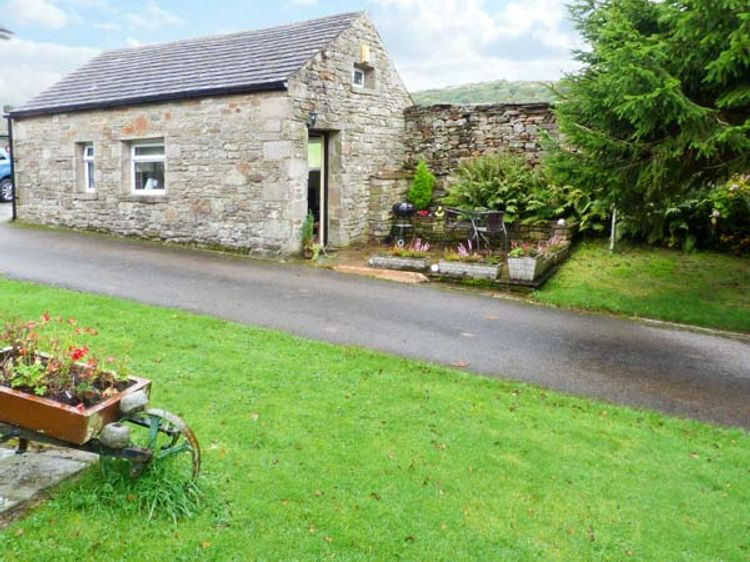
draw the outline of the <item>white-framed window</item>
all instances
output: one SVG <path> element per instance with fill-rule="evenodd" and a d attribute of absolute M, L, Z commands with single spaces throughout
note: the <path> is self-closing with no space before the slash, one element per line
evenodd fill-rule
<path fill-rule="evenodd" d="M 360 88 L 364 88 L 365 84 L 365 71 L 362 67 L 355 66 L 353 70 L 353 76 L 352 83 L 354 87 Z"/>
<path fill-rule="evenodd" d="M 131 145 L 131 162 L 132 192 L 139 194 L 157 195 L 165 193 L 165 150 L 163 141 L 136 142 Z"/>
<path fill-rule="evenodd" d="M 84 173 L 84 187 L 87 192 L 95 192 L 95 151 L 93 143 L 87 143 L 82 146 L 83 171 Z"/>

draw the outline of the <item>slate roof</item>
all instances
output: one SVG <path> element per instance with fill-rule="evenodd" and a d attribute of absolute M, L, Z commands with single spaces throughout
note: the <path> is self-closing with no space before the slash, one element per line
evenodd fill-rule
<path fill-rule="evenodd" d="M 14 117 L 57 113 L 95 108 L 125 106 L 140 103 L 265 90 L 285 89 L 287 80 L 303 67 L 305 63 L 351 25 L 362 12 L 343 14 L 265 29 L 185 40 L 163 44 L 103 52 L 82 67 L 65 77 L 50 88 L 12 112 Z"/>

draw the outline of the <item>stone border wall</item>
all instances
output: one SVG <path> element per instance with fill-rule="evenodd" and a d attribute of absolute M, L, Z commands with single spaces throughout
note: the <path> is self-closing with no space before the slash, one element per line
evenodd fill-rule
<path fill-rule="evenodd" d="M 435 174 L 442 180 L 452 175 L 462 159 L 504 151 L 522 154 L 533 164 L 539 163 L 542 152 L 541 140 L 544 132 L 557 133 L 557 124 L 549 103 L 528 103 L 521 104 L 412 106 L 405 111 L 406 121 L 406 150 L 407 166 L 413 166 L 421 157 L 426 160 Z"/>

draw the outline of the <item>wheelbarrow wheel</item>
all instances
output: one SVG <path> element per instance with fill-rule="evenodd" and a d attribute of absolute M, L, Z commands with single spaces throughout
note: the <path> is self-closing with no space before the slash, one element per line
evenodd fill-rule
<path fill-rule="evenodd" d="M 162 409 L 148 409 L 131 416 L 128 421 L 135 425 L 132 441 L 136 446 L 148 448 L 152 453 L 150 459 L 147 463 L 133 463 L 132 475 L 138 477 L 150 463 L 168 463 L 170 472 L 177 478 L 195 481 L 199 477 L 201 465 L 201 457 L 200 446 L 191 428 L 178 416 Z"/>

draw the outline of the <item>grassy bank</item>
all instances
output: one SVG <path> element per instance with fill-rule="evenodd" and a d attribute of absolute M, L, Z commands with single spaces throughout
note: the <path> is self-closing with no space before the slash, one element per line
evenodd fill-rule
<path fill-rule="evenodd" d="M 685 253 L 675 250 L 620 244 L 616 252 L 610 254 L 604 241 L 581 243 L 563 267 L 535 296 L 539 301 L 557 306 L 614 312 L 620 314 L 684 323 L 699 326 L 750 333 L 750 259 L 705 252 Z"/>
<path fill-rule="evenodd" d="M 306 341 L 278 333 L 119 300 L 0 280 L 0 315 L 30 318 L 44 313 L 74 317 L 101 330 L 90 345 L 112 355 L 130 354 L 135 371 L 154 380 L 153 402 L 185 417 L 202 440 L 209 505 L 195 517 L 173 525 L 167 518 L 148 521 L 129 507 L 127 496 L 120 507 L 101 502 L 110 491 L 95 468 L 79 482 L 58 489 L 52 500 L 0 533 L 0 558 L 4 561 L 130 560 L 134 561 L 355 560 L 674 560 L 745 559 L 750 551 L 747 523 L 750 518 L 750 437 L 747 433 L 569 397 L 524 385 L 497 381 L 364 350 Z"/>

